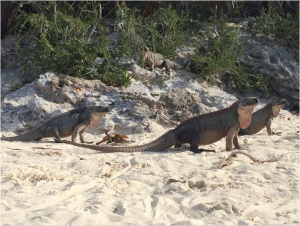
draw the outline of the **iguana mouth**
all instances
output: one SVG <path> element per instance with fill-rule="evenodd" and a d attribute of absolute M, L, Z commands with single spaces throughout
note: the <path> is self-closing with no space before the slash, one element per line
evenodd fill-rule
<path fill-rule="evenodd" d="M 273 115 L 275 119 L 279 114 L 279 112 L 282 106 L 287 103 L 285 99 L 278 99 L 273 107 Z"/>
<path fill-rule="evenodd" d="M 278 105 L 283 105 L 287 103 L 288 102 L 284 99 L 278 99 L 275 104 Z"/>
<path fill-rule="evenodd" d="M 109 108 L 106 106 L 97 106 L 94 110 L 95 113 L 108 113 L 109 112 Z"/>

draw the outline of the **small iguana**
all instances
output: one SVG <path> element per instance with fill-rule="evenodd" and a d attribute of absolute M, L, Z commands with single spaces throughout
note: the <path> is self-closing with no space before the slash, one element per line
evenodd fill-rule
<path fill-rule="evenodd" d="M 226 137 L 226 151 L 230 151 L 234 146 L 239 149 L 240 147 L 236 136 L 240 128 L 247 128 L 251 121 L 252 112 L 254 107 L 258 104 L 258 100 L 253 97 L 251 98 L 243 98 L 235 102 L 230 106 L 221 110 L 193 117 L 181 123 L 174 129 L 167 132 L 157 139 L 147 144 L 129 147 L 123 147 L 103 146 L 80 144 L 62 140 L 57 140 L 60 142 L 104 152 L 131 152 L 150 151 L 157 152 L 162 151 L 175 145 L 176 148 L 180 148 L 182 143 L 190 143 L 190 150 L 195 153 L 199 153 L 205 151 L 211 151 L 213 150 L 198 149 L 198 145 L 207 145 L 218 141 L 224 137 Z"/>
<path fill-rule="evenodd" d="M 284 99 L 278 99 L 268 103 L 262 108 L 253 113 L 252 119 L 250 124 L 247 128 L 243 129 L 240 129 L 239 134 L 240 135 L 252 135 L 257 133 L 263 129 L 265 126 L 267 129 L 267 131 L 269 135 L 275 134 L 276 133 L 272 132 L 271 126 L 273 119 L 277 117 L 281 108 L 285 103 L 286 105 L 286 100 Z"/>
<path fill-rule="evenodd" d="M 158 67 L 162 66 L 165 67 L 168 72 L 170 72 L 170 68 L 176 70 L 180 68 L 177 64 L 171 61 L 164 58 L 161 54 L 150 51 L 148 47 L 145 47 L 145 48 L 142 60 L 145 61 L 146 65 L 149 66 L 151 71 L 155 68 L 153 67 Z"/>
<path fill-rule="evenodd" d="M 109 112 L 109 108 L 105 106 L 89 106 L 87 107 L 81 108 L 69 111 L 55 116 L 49 119 L 42 125 L 36 128 L 21 135 L 13 137 L 1 137 L 1 140 L 8 141 L 21 141 L 40 140 L 47 137 L 54 137 L 58 139 L 72 135 L 72 141 L 75 142 L 78 135 L 79 135 L 81 142 L 84 143 L 84 139 L 83 134 L 89 125 L 90 127 L 96 128 L 105 114 Z"/>

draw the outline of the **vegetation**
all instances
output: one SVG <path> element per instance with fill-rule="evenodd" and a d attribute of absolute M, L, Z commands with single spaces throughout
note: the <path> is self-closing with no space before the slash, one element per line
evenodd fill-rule
<path fill-rule="evenodd" d="M 228 26 L 223 21 L 217 21 L 216 23 L 218 28 L 217 33 L 213 33 L 208 26 L 206 31 L 203 35 L 202 39 L 207 41 L 200 43 L 196 43 L 197 53 L 192 56 L 192 65 L 197 74 L 194 78 L 202 77 L 212 84 L 216 83 L 217 79 L 221 78 L 225 83 L 231 83 L 239 90 L 245 92 L 250 92 L 255 87 L 260 86 L 267 87 L 269 82 L 269 78 L 257 75 L 255 79 L 248 79 L 251 75 L 251 71 L 248 66 L 241 63 L 240 62 L 244 55 L 243 52 L 243 44 L 238 40 L 237 33 L 237 28 Z M 223 74 L 227 76 L 219 76 L 219 74 Z"/>
<path fill-rule="evenodd" d="M 161 53 L 167 58 L 174 59 L 176 55 L 176 49 L 184 45 L 195 45 L 197 52 L 191 59 L 193 68 L 198 77 L 203 77 L 215 84 L 218 74 L 227 72 L 226 80 L 230 83 L 234 84 L 236 88 L 247 92 L 258 86 L 268 87 L 269 78 L 261 75 L 252 76 L 250 68 L 240 62 L 243 56 L 243 44 L 237 39 L 237 28 L 225 24 L 234 16 L 251 16 L 256 17 L 254 30 L 264 36 L 271 36 L 274 40 L 298 50 L 299 44 L 299 12 L 294 3 L 274 2 L 162 2 L 158 10 L 154 10 L 150 15 L 145 16 L 144 11 L 145 3 L 141 2 L 136 4 L 130 2 L 112 7 L 107 7 L 108 3 L 92 1 L 78 2 L 67 2 L 52 1 L 48 2 L 35 2 L 35 13 L 29 13 L 21 11 L 16 21 L 13 31 L 19 35 L 20 39 L 16 46 L 16 50 L 23 60 L 22 65 L 23 70 L 30 69 L 35 76 L 50 70 L 88 79 L 99 79 L 109 85 L 122 85 L 126 87 L 130 82 L 131 77 L 126 71 L 129 65 L 123 65 L 118 62 L 125 56 L 129 56 L 141 59 L 141 53 L 146 45 L 153 51 Z M 113 14 L 117 17 L 115 28 L 120 32 L 116 45 L 112 45 L 112 41 L 107 39 L 108 32 L 104 28 L 104 18 Z M 21 43 L 25 40 L 33 40 L 35 44 L 26 47 Z M 97 57 L 105 58 L 102 64 L 94 63 Z M 189 37 L 194 37 L 197 42 L 189 43 Z M 222 14 L 227 14 L 227 19 L 223 19 Z"/>
<path fill-rule="evenodd" d="M 255 29 L 263 35 L 263 37 L 271 37 L 273 41 L 277 41 L 284 46 L 289 46 L 298 51 L 299 49 L 299 13 L 294 15 L 287 13 L 285 14 L 283 9 L 281 5 L 281 7 L 274 7 L 273 4 L 269 3 L 269 8 L 261 8 L 261 13 L 256 19 Z"/>

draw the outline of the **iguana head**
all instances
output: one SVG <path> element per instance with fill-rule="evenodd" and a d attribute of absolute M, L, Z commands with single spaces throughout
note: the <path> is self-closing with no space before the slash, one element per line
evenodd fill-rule
<path fill-rule="evenodd" d="M 239 117 L 240 127 L 243 129 L 247 128 L 249 125 L 250 124 L 253 111 L 254 108 L 258 103 L 259 102 L 257 98 L 253 97 L 249 97 L 245 98 L 246 97 L 242 98 L 238 101 L 237 113 L 238 111 Z"/>
<path fill-rule="evenodd" d="M 277 99 L 273 101 L 272 102 L 272 109 L 274 118 L 276 118 L 277 117 L 282 106 L 286 104 L 287 103 L 285 99 Z"/>
<path fill-rule="evenodd" d="M 100 122 L 104 115 L 108 113 L 109 112 L 109 108 L 106 106 L 94 106 L 92 109 L 91 116 L 90 127 L 95 128 L 99 125 Z"/>

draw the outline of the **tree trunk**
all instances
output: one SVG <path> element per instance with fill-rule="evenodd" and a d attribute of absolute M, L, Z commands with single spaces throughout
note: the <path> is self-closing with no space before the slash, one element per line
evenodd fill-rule
<path fill-rule="evenodd" d="M 17 16 L 20 5 L 16 3 L 8 1 L 1 1 L 1 38 L 2 40 L 9 29 L 11 24 L 11 23 L 16 16 Z"/>

